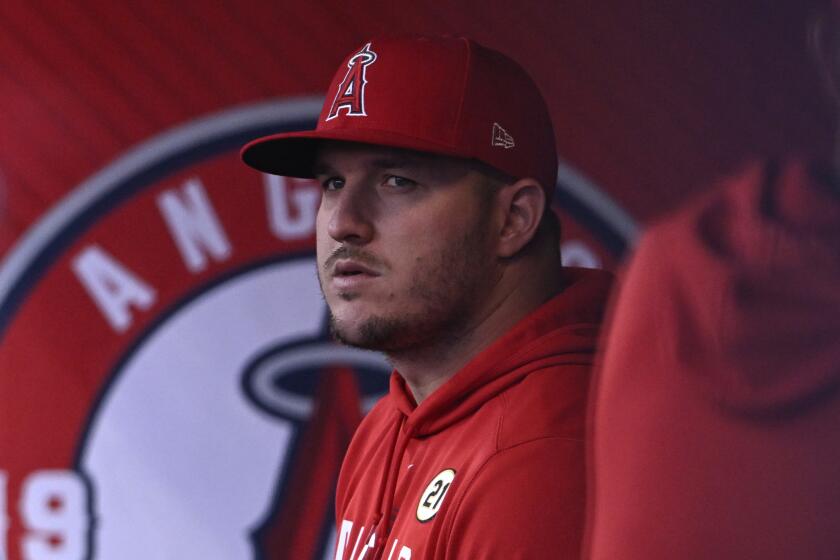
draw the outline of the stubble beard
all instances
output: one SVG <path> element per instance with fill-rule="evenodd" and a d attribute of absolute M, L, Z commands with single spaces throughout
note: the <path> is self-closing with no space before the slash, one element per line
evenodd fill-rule
<path fill-rule="evenodd" d="M 489 277 L 489 253 L 485 248 L 483 232 L 477 227 L 465 234 L 460 241 L 451 245 L 431 263 L 415 262 L 415 279 L 408 291 L 408 299 L 419 304 L 410 312 L 395 312 L 389 315 L 372 315 L 353 329 L 331 314 L 330 328 L 334 338 L 343 344 L 369 350 L 381 351 L 392 356 L 408 352 L 416 352 L 431 348 L 445 348 L 463 335 L 474 318 L 478 307 L 487 292 L 486 284 Z"/>

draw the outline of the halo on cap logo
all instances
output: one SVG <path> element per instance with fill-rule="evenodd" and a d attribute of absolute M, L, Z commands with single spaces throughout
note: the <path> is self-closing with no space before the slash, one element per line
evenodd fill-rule
<path fill-rule="evenodd" d="M 444 500 L 455 477 L 456 473 L 455 469 L 446 469 L 435 476 L 422 493 L 417 509 L 416 516 L 419 521 L 424 523 L 433 519 L 444 503 Z"/>

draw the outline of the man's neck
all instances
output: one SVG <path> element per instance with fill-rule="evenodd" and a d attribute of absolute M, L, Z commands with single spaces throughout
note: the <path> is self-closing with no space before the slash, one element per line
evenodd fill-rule
<path fill-rule="evenodd" d="M 516 323 L 561 291 L 560 266 L 546 274 L 529 276 L 531 280 L 500 282 L 493 296 L 468 325 L 461 332 L 453 334 L 433 344 L 396 353 L 389 354 L 389 360 L 405 381 L 418 405 L 461 369 L 479 353 L 508 331 Z"/>

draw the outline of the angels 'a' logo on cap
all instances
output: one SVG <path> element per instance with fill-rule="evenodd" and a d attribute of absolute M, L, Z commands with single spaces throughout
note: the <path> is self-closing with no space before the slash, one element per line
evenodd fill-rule
<path fill-rule="evenodd" d="M 446 469 L 435 476 L 422 493 L 417 509 L 416 516 L 419 521 L 424 523 L 432 519 L 437 513 L 441 507 L 456 473 L 455 469 Z"/>
<path fill-rule="evenodd" d="M 371 50 L 371 43 L 367 43 L 364 47 L 350 58 L 347 64 L 348 70 L 338 87 L 328 115 L 325 120 L 329 121 L 338 116 L 341 110 L 346 109 L 346 116 L 366 116 L 364 96 L 365 88 L 367 83 L 366 74 L 367 67 L 374 63 L 377 57 L 376 53 Z"/>

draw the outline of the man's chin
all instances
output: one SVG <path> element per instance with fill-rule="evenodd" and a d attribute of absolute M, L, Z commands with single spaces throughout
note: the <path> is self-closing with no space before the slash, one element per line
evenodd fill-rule
<path fill-rule="evenodd" d="M 333 314 L 330 321 L 330 329 L 334 338 L 341 343 L 358 348 L 386 352 L 395 348 L 405 326 L 399 320 L 374 316 L 362 320 L 346 321 L 339 319 Z"/>

